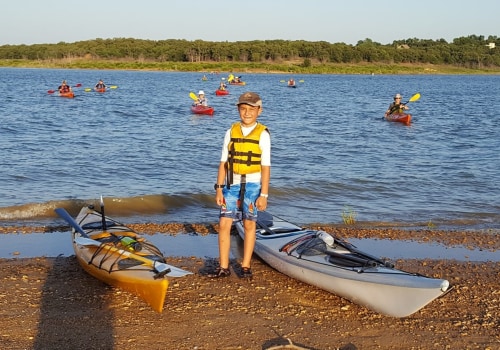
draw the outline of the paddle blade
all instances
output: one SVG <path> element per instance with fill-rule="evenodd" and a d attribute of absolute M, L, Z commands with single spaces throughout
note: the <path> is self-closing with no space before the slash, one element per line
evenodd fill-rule
<path fill-rule="evenodd" d="M 116 89 L 119 87 L 115 85 L 107 87 L 110 89 Z"/>
<path fill-rule="evenodd" d="M 413 102 L 418 100 L 420 97 L 420 93 L 416 93 L 416 94 L 412 96 L 409 100 L 409 102 Z"/>
<path fill-rule="evenodd" d="M 198 100 L 198 99 L 197 95 L 192 92 L 191 91 L 189 95 L 190 97 L 190 98 L 194 100 L 194 101 Z"/>
<path fill-rule="evenodd" d="M 55 90 L 48 90 L 48 93 L 51 94 L 55 93 Z"/>
<path fill-rule="evenodd" d="M 85 92 L 89 92 L 92 91 L 92 88 L 85 88 L 84 90 Z"/>
<path fill-rule="evenodd" d="M 87 234 L 82 228 L 70 214 L 63 208 L 56 208 L 55 211 L 59 216 L 63 219 L 72 227 L 84 237 L 89 238 Z"/>
<path fill-rule="evenodd" d="M 79 83 L 74 86 L 75 87 L 81 87 L 82 85 L 83 84 Z"/>

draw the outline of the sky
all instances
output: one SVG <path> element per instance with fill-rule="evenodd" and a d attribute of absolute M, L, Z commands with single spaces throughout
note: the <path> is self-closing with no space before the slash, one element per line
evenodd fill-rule
<path fill-rule="evenodd" d="M 366 39 L 383 44 L 390 44 L 394 41 L 411 38 L 437 40 L 443 39 L 449 42 L 456 38 L 472 35 L 500 36 L 500 0 L 469 1 L 435 0 L 394 1 L 382 0 L 162 0 L 76 0 L 65 1 L 43 0 L 0 0 L 0 45 L 39 44 L 64 42 L 69 43 L 93 39 L 130 38 L 156 40 L 177 39 L 227 42 L 262 40 L 298 40 L 353 44 Z"/>

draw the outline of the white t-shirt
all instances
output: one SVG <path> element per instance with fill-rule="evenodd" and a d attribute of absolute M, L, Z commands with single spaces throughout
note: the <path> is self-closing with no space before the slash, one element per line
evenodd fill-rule
<path fill-rule="evenodd" d="M 259 142 L 259 146 L 262 152 L 261 157 L 261 166 L 271 166 L 271 147 L 270 134 L 267 132 L 262 132 Z M 230 142 L 231 136 L 231 129 L 228 129 L 225 134 L 221 157 L 221 162 L 226 162 L 228 159 L 228 146 Z M 246 175 L 246 182 L 253 182 L 260 183 L 261 179 L 261 172 L 249 174 Z M 241 126 L 242 135 L 246 136 L 251 133 L 257 124 L 250 127 L 245 127 Z M 233 184 L 239 184 L 241 180 L 241 175 L 237 174 L 233 174 Z"/>

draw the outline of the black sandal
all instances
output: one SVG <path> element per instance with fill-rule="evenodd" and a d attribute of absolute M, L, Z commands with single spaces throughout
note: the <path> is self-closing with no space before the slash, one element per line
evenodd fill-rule
<path fill-rule="evenodd" d="M 252 278 L 253 274 L 251 268 L 247 267 L 242 267 L 241 270 L 241 277 L 244 278 Z"/>
<path fill-rule="evenodd" d="M 231 273 L 229 269 L 230 268 L 226 268 L 218 267 L 216 270 L 211 273 L 207 274 L 206 276 L 210 278 L 221 278 L 228 277 L 232 274 Z"/>

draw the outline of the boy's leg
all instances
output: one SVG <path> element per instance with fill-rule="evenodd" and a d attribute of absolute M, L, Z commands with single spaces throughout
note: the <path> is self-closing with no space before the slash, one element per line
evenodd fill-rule
<path fill-rule="evenodd" d="M 251 220 L 244 220 L 243 223 L 245 232 L 243 260 L 240 266 L 250 268 L 251 264 L 251 260 L 253 252 L 255 246 L 256 236 L 256 222 Z"/>
<path fill-rule="evenodd" d="M 220 267 L 225 268 L 225 269 L 229 268 L 230 243 L 230 233 L 233 221 L 232 218 L 225 217 L 221 217 L 219 221 L 219 225 L 220 227 L 218 236 L 219 252 L 219 261 Z"/>

